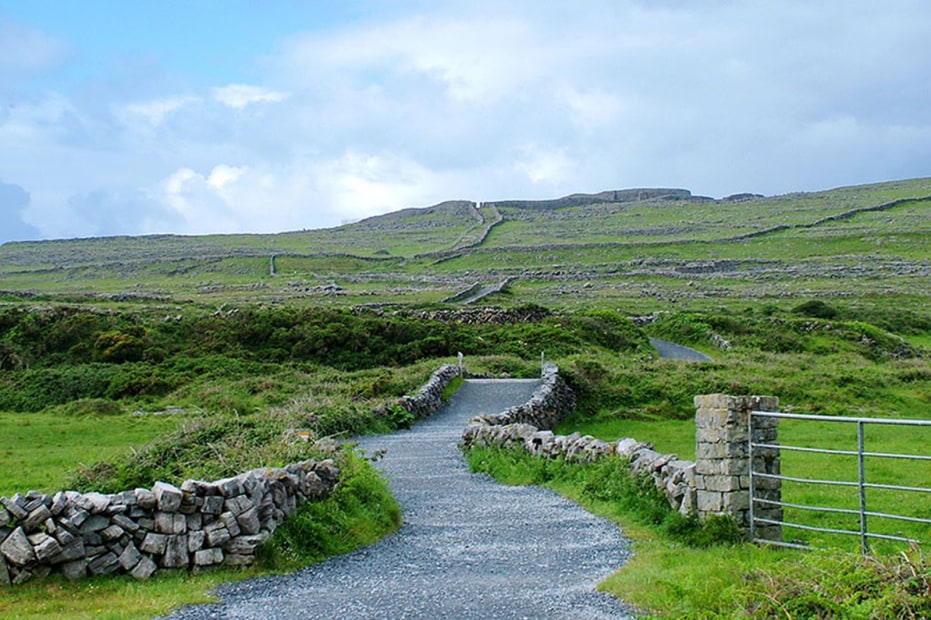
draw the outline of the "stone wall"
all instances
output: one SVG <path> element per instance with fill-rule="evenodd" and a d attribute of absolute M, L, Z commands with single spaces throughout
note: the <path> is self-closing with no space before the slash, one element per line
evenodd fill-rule
<path fill-rule="evenodd" d="M 721 394 L 697 395 L 694 400 L 696 408 L 696 461 L 695 476 L 697 508 L 700 517 L 728 514 L 734 517 L 739 528 L 749 534 L 751 529 L 750 514 L 750 498 L 749 417 L 751 411 L 778 411 L 778 398 L 765 396 L 733 396 Z M 753 472 L 779 476 L 780 469 L 778 448 L 754 450 Z M 777 418 L 756 417 L 754 424 L 753 442 L 776 445 Z M 755 495 L 761 499 L 778 502 L 781 496 L 780 480 L 758 478 L 754 481 Z M 781 507 L 756 504 L 753 516 L 778 521 L 782 519 Z M 781 527 L 771 525 L 756 529 L 756 537 L 771 540 L 781 540 Z"/>
<path fill-rule="evenodd" d="M 331 459 L 318 461 L 310 460 L 280 468 L 261 468 L 215 482 L 188 480 L 179 487 L 159 481 L 151 488 L 109 494 L 62 491 L 51 495 L 32 492 L 0 498 L 0 585 L 17 584 L 58 571 L 73 580 L 89 575 L 128 573 L 139 579 L 147 578 L 160 568 L 196 570 L 213 565 L 251 564 L 256 550 L 303 501 L 324 499 L 336 484 L 340 472 Z M 442 392 L 461 371 L 457 365 L 443 365 L 414 396 L 403 396 L 397 404 L 422 419 L 442 406 Z"/>
<path fill-rule="evenodd" d="M 427 383 L 422 386 L 416 395 L 412 396 L 406 395 L 399 399 L 396 404 L 414 415 L 416 419 L 421 419 L 429 416 L 443 405 L 442 396 L 444 390 L 451 383 L 454 378 L 461 376 L 461 370 L 457 365 L 445 364 L 432 373 Z"/>
<path fill-rule="evenodd" d="M 628 460 L 633 475 L 648 475 L 665 495 L 673 508 L 685 514 L 695 510 L 694 463 L 678 459 L 677 455 L 666 455 L 656 452 L 651 444 L 638 442 L 634 439 L 626 438 L 609 443 L 587 435 L 556 435 L 550 431 L 561 419 L 575 409 L 575 396 L 558 374 L 558 367 L 548 363 L 544 368 L 543 383 L 527 403 L 498 414 L 475 417 L 471 420 L 462 433 L 462 446 L 467 449 L 474 446 L 510 447 L 517 446 L 536 456 L 548 458 L 564 458 L 569 461 L 589 462 L 612 455 L 617 455 Z"/>
<path fill-rule="evenodd" d="M 476 417 L 469 423 L 483 423 L 493 426 L 520 423 L 532 425 L 539 429 L 552 429 L 564 417 L 575 409 L 576 399 L 574 394 L 561 377 L 557 366 L 548 362 L 543 364 L 542 370 L 541 385 L 526 403 L 508 409 L 501 413 Z"/>
<path fill-rule="evenodd" d="M 50 495 L 33 492 L 0 498 L 0 585 L 20 584 L 34 577 L 60 572 L 71 580 L 90 575 L 128 573 L 139 579 L 149 578 L 157 569 L 196 569 L 221 564 L 251 564 L 256 549 L 302 501 L 324 499 L 336 484 L 340 472 L 332 460 L 310 460 L 280 468 L 258 469 L 215 482 L 185 481 L 180 488 L 159 481 L 151 488 L 109 494 L 63 491 Z"/>
<path fill-rule="evenodd" d="M 627 459 L 632 475 L 648 475 L 665 495 L 672 508 L 683 514 L 697 512 L 700 518 L 723 515 L 733 516 L 739 528 L 750 535 L 750 498 L 749 417 L 751 411 L 778 411 L 778 398 L 771 397 L 713 394 L 696 396 L 696 462 L 681 460 L 676 455 L 658 453 L 651 444 L 625 438 L 609 443 L 587 435 L 556 435 L 540 428 L 552 428 L 559 417 L 518 413 L 528 410 L 528 404 L 499 414 L 473 418 L 463 432 L 462 445 L 467 449 L 474 446 L 503 447 L 517 446 L 536 456 L 586 462 L 614 455 Z M 765 502 L 754 506 L 754 517 L 775 521 L 782 520 L 782 508 L 764 503 L 780 501 L 781 488 L 778 480 L 758 478 L 754 481 L 755 496 Z M 754 450 L 753 472 L 778 475 L 780 471 L 778 447 Z M 761 417 L 754 422 L 754 443 L 777 444 L 776 418 Z M 754 532 L 757 538 L 781 541 L 781 528 L 776 525 L 758 526 Z"/>

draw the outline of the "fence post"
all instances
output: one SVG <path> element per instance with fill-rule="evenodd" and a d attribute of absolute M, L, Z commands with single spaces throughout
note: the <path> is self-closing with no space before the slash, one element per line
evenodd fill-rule
<path fill-rule="evenodd" d="M 716 515 L 732 515 L 738 526 L 749 538 L 751 529 L 750 514 L 750 411 L 778 411 L 777 397 L 755 396 L 732 396 L 723 394 L 697 395 L 694 399 L 696 410 L 696 497 L 698 514 L 701 519 Z M 753 455 L 756 473 L 779 473 L 778 449 L 756 449 Z M 776 444 L 776 418 L 763 418 L 754 423 L 754 442 Z M 756 479 L 755 491 L 765 499 L 778 501 L 781 494 L 779 480 Z M 781 509 L 777 506 L 756 505 L 754 511 L 758 517 L 781 521 Z M 781 526 L 755 527 L 758 537 L 773 540 L 781 540 Z"/>
<path fill-rule="evenodd" d="M 870 549 L 868 535 L 865 477 L 865 425 L 863 419 L 857 422 L 858 464 L 858 481 L 860 524 L 861 552 L 864 556 L 869 555 Z"/>

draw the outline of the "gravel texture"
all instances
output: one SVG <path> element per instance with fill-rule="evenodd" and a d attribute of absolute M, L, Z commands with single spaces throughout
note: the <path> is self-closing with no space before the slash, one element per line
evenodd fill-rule
<path fill-rule="evenodd" d="M 405 523 L 398 532 L 373 545 L 290 574 L 222 585 L 219 589 L 221 603 L 183 608 L 169 618 L 177 619 L 235 618 L 268 620 L 273 618 L 370 619 L 433 618 L 476 619 L 515 618 L 604 619 L 633 618 L 633 610 L 613 597 L 595 590 L 597 583 L 622 566 L 629 557 L 628 543 L 617 526 L 594 516 L 552 492 L 536 487 L 507 487 L 485 476 L 470 474 L 457 445 L 463 427 L 473 415 L 495 413 L 526 401 L 540 382 L 468 380 L 443 410 L 408 431 L 361 439 L 360 448 L 370 455 L 387 450 L 377 464 L 385 471 L 404 512 Z"/>
<path fill-rule="evenodd" d="M 657 351 L 660 357 L 666 359 L 676 359 L 690 361 L 699 361 L 704 362 L 713 361 L 711 357 L 694 349 L 666 341 L 654 338 L 650 338 L 651 343 Z"/>

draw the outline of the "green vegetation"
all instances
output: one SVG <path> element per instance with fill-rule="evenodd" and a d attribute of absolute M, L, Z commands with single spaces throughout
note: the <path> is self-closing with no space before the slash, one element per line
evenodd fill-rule
<path fill-rule="evenodd" d="M 0 435 L 3 439 L 0 448 L 0 496 L 7 496 L 33 489 L 45 492 L 52 492 L 69 487 L 71 474 L 80 466 L 116 459 L 127 452 L 128 446 L 141 445 L 173 430 L 180 421 L 178 416 L 166 415 L 133 415 L 121 413 L 76 413 L 89 401 L 77 401 L 73 407 L 62 406 L 36 413 L 27 414 L 7 412 L 0 413 Z"/>
<path fill-rule="evenodd" d="M 631 604 L 668 618 L 792 618 L 827 617 L 850 618 L 925 618 L 931 611 L 931 563 L 915 547 L 902 554 L 864 558 L 854 555 L 831 553 L 810 553 L 737 544 L 736 526 L 728 519 L 710 520 L 703 524 L 672 511 L 651 480 L 631 478 L 622 459 L 610 458 L 591 464 L 580 465 L 535 457 L 514 449 L 475 448 L 466 454 L 473 471 L 486 472 L 505 484 L 537 484 L 551 488 L 600 515 L 618 522 L 635 543 L 632 561 L 601 585 L 602 589 Z"/>
<path fill-rule="evenodd" d="M 547 208 L 485 205 L 480 213 L 463 201 L 382 216 L 328 230 L 265 235 L 88 239 L 0 245 L 0 493 L 75 487 L 105 491 L 193 477 L 213 478 L 319 455 L 331 439 L 401 428 L 413 421 L 391 404 L 423 383 L 436 368 L 462 351 L 471 372 L 536 377 L 541 353 L 558 364 L 579 398 L 579 409 L 557 431 L 590 433 L 608 440 L 630 435 L 685 458 L 693 457 L 693 395 L 714 392 L 776 395 L 785 410 L 816 414 L 928 419 L 931 408 L 931 266 L 931 179 L 916 179 L 813 193 L 735 200 L 639 200 Z M 914 552 L 865 560 L 726 544 L 727 526 L 711 531 L 667 513 L 635 480 L 614 488 L 617 463 L 579 470 L 561 464 L 513 463 L 513 454 L 480 456 L 489 469 L 521 472 L 515 481 L 546 484 L 620 521 L 638 539 L 636 556 L 604 586 L 627 600 L 670 617 L 927 616 L 927 561 Z M 134 617 L 205 597 L 211 584 L 252 571 L 162 576 L 143 585 L 119 578 L 70 584 L 48 579 L 3 593 L 0 611 L 91 618 L 115 604 L 114 617 Z M 294 522 L 266 552 L 268 562 L 286 568 L 342 549 L 334 532 L 358 532 L 357 545 L 395 526 L 395 512 L 361 462 L 344 465 L 358 474 L 331 500 L 340 504 Z M 468 311 L 441 301 L 478 283 L 498 282 L 513 277 L 507 291 L 482 301 L 500 308 Z M 796 427 L 786 422 L 780 436 L 803 445 L 836 447 L 851 439 L 837 426 Z M 655 359 L 647 337 L 667 339 L 708 353 L 715 361 L 701 364 Z M 869 430 L 876 449 L 914 453 L 930 442 L 921 434 Z M 825 463 L 808 454 L 785 454 L 783 467 L 848 478 L 850 462 Z M 914 516 L 928 516 L 927 503 L 903 495 L 870 493 L 871 508 L 900 504 Z M 786 487 L 787 500 L 846 502 L 820 490 Z M 905 475 L 877 459 L 868 460 L 868 475 L 887 481 Z M 931 472 L 920 466 L 906 472 L 915 485 L 928 487 Z M 857 543 L 797 534 L 815 545 L 855 547 Z"/>
<path fill-rule="evenodd" d="M 341 470 L 340 483 L 326 501 L 307 503 L 294 516 L 279 527 L 260 553 L 261 565 L 270 568 L 296 568 L 373 543 L 388 533 L 395 531 L 401 524 L 401 511 L 388 489 L 386 483 L 367 462 L 347 449 L 340 462 Z"/>

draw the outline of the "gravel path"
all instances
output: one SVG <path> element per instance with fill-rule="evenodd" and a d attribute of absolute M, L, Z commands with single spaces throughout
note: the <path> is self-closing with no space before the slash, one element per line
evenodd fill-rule
<path fill-rule="evenodd" d="M 169 617 L 190 620 L 213 618 L 261 619 L 290 618 L 353 619 L 450 618 L 459 620 L 509 618 L 609 619 L 632 618 L 632 610 L 609 595 L 595 591 L 596 584 L 625 563 L 629 556 L 628 544 L 617 526 L 594 516 L 552 492 L 536 487 L 506 487 L 483 475 L 470 474 L 456 444 L 469 417 L 483 413 L 494 413 L 527 400 L 539 382 L 468 380 L 443 410 L 408 431 L 361 439 L 360 447 L 370 454 L 383 449 L 388 450 L 378 464 L 390 478 L 391 488 L 404 510 L 405 523 L 398 532 L 369 547 L 284 576 L 261 578 L 220 586 L 221 603 L 185 608 Z"/>
<path fill-rule="evenodd" d="M 670 359 L 677 359 L 691 361 L 703 361 L 701 362 L 713 361 L 711 357 L 699 351 L 680 345 L 670 342 L 654 338 L 649 338 L 650 342 L 657 351 L 661 358 Z"/>

